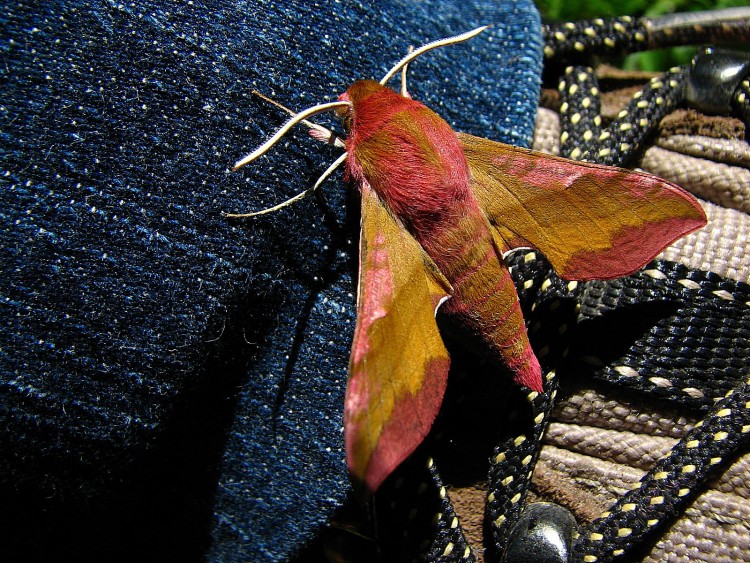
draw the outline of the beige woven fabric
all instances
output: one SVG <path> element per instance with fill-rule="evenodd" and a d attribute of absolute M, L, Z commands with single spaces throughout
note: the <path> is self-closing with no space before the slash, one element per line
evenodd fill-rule
<path fill-rule="evenodd" d="M 535 130 L 532 145 L 532 149 L 550 154 L 559 155 L 559 146 L 560 130 L 559 117 L 557 113 L 546 108 L 539 107 L 535 121 Z"/>
<path fill-rule="evenodd" d="M 641 164 L 642 168 L 677 184 L 701 198 L 711 200 L 725 207 L 741 210 L 746 213 L 750 212 L 750 170 L 739 166 L 718 163 L 704 158 L 696 158 L 658 147 L 651 147 L 646 151 Z"/>
<path fill-rule="evenodd" d="M 637 486 L 641 478 L 697 421 L 684 414 L 644 403 L 632 403 L 617 395 L 609 396 L 600 390 L 582 388 L 568 392 L 556 407 L 534 475 L 533 487 L 538 497 L 567 505 L 582 524 L 595 519 L 625 492 Z M 647 150 L 641 163 L 643 169 L 674 181 L 700 198 L 708 218 L 709 226 L 673 244 L 659 257 L 750 283 L 750 258 L 745 250 L 750 233 L 750 147 L 742 139 L 715 139 L 698 135 L 680 134 L 658 139 L 655 146 Z M 666 530 L 643 561 L 652 562 L 737 562 L 750 560 L 750 454 L 739 458 L 700 494 L 682 517 Z M 553 155 L 559 153 L 559 123 L 555 112 L 540 108 L 533 148 Z"/>
<path fill-rule="evenodd" d="M 660 437 L 620 430 L 559 423 L 555 422 L 550 424 L 545 437 L 545 443 L 574 452 L 591 456 L 636 468 L 647 470 L 651 467 L 662 457 L 668 454 L 672 447 L 679 441 L 675 438 Z"/>
<path fill-rule="evenodd" d="M 658 138 L 656 142 L 657 146 L 670 151 L 708 160 L 713 163 L 723 163 L 727 165 L 735 165 L 750 169 L 750 145 L 737 139 L 723 139 L 713 138 L 701 135 L 681 135 L 677 134 Z"/>
<path fill-rule="evenodd" d="M 707 215 L 708 224 L 705 228 L 678 241 L 662 253 L 659 258 L 681 263 L 692 268 L 714 272 L 728 278 L 750 283 L 750 261 L 746 250 L 750 241 L 750 215 L 744 212 L 703 201 L 702 205 Z"/>
<path fill-rule="evenodd" d="M 560 127 L 558 114 L 555 112 L 546 108 L 540 107 L 538 110 L 535 122 L 535 128 L 532 149 L 550 154 L 559 155 L 559 149 Z"/>
<path fill-rule="evenodd" d="M 590 389 L 580 389 L 571 393 L 556 405 L 554 413 L 555 420 L 562 422 L 575 423 L 590 427 L 609 428 L 612 420 L 618 420 L 618 429 L 635 433 L 676 438 L 681 438 L 693 427 L 696 421 L 673 410 L 653 408 L 640 402 L 632 403 L 623 398 L 613 399 L 596 390 Z"/>

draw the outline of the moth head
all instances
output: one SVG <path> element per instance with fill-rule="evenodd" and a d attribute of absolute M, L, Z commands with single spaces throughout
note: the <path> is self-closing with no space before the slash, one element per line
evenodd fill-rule
<path fill-rule="evenodd" d="M 439 47 L 456 44 L 468 40 L 485 30 L 490 26 L 483 26 L 457 36 L 434 41 L 410 52 L 395 65 L 390 70 L 379 82 L 368 80 L 357 81 L 335 102 L 320 104 L 297 113 L 258 93 L 256 95 L 274 104 L 292 115 L 291 119 L 269 139 L 250 154 L 236 162 L 233 171 L 251 162 L 266 152 L 275 144 L 296 124 L 302 123 L 309 127 L 312 135 L 315 139 L 344 148 L 346 147 L 344 141 L 333 132 L 317 124 L 311 122 L 307 119 L 322 112 L 335 111 L 341 119 L 347 134 L 351 132 L 354 122 L 354 114 L 356 103 L 385 88 L 385 84 L 398 72 L 402 71 L 402 95 L 407 96 L 405 82 L 406 69 L 409 63 L 422 54 Z M 320 186 L 325 179 L 329 177 L 334 170 L 346 160 L 347 153 L 345 151 L 323 174 L 313 187 L 278 205 L 258 212 L 241 214 L 226 214 L 227 217 L 249 217 L 275 211 L 303 197 Z"/>
<path fill-rule="evenodd" d="M 344 93 L 339 96 L 339 101 L 349 102 L 351 105 L 347 107 L 338 108 L 336 112 L 341 121 L 345 131 L 348 135 L 351 132 L 354 121 L 354 115 L 358 104 L 373 94 L 380 92 L 386 89 L 383 85 L 372 80 L 358 80 L 351 85 Z"/>

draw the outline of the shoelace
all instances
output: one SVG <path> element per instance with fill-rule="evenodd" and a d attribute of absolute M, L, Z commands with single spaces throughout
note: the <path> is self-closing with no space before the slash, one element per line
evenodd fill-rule
<path fill-rule="evenodd" d="M 377 528 L 377 550 L 367 543 L 369 553 L 390 561 L 476 561 L 444 483 L 446 474 L 452 484 L 461 472 L 490 460 L 485 502 L 486 560 L 498 560 L 518 539 L 518 522 L 529 515 L 525 502 L 557 393 L 558 379 L 577 373 L 630 394 L 647 396 L 704 416 L 642 479 L 639 487 L 622 496 L 611 508 L 588 526 L 570 530 L 570 560 L 589 562 L 637 558 L 638 547 L 679 516 L 700 490 L 699 486 L 750 445 L 750 285 L 666 261 L 656 261 L 631 277 L 605 282 L 568 283 L 558 278 L 541 254 L 528 252 L 512 254 L 509 263 L 529 325 L 531 341 L 547 374 L 544 394 L 523 394 L 466 359 L 462 364 L 467 377 L 452 374 L 446 404 L 429 439 L 381 488 L 372 511 Z M 544 27 L 548 68 L 563 60 L 567 65 L 560 80 L 561 156 L 626 167 L 636 159 L 661 119 L 685 102 L 691 68 L 675 68 L 648 83 L 608 127 L 602 125 L 597 77 L 589 66 L 572 63 L 593 54 L 607 55 L 678 44 L 750 38 L 750 11 L 741 8 L 714 14 L 676 16 L 654 20 L 628 18 L 602 19 Z M 750 82 L 745 78 L 733 86 L 728 109 L 750 126 Z M 474 437 L 471 446 L 461 445 L 467 427 Z M 492 413 L 479 421 L 471 419 L 477 412 Z M 641 330 L 637 335 L 627 329 L 635 322 Z M 527 561 L 536 560 L 525 543 Z"/>
<path fill-rule="evenodd" d="M 609 561 L 636 551 L 639 544 L 674 520 L 697 495 L 699 486 L 724 467 L 736 453 L 747 449 L 750 436 L 750 368 L 746 339 L 750 328 L 747 285 L 666 262 L 655 262 L 640 274 L 611 282 L 592 282 L 585 284 L 588 297 L 581 300 L 582 317 L 591 319 L 600 312 L 654 301 L 675 303 L 677 310 L 652 328 L 617 365 L 604 365 L 592 373 L 592 377 L 704 413 L 704 419 L 643 477 L 640 486 L 624 495 L 600 518 L 579 531 L 573 545 L 573 561 Z M 690 97 L 688 84 L 696 68 L 672 68 L 666 75 L 652 80 L 604 132 L 597 126 L 598 104 L 583 101 L 598 99 L 591 94 L 598 90 L 593 71 L 585 66 L 568 67 L 559 88 L 565 105 L 581 109 L 579 114 L 561 110 L 561 128 L 568 133 L 560 146 L 563 155 L 611 165 L 626 165 L 643 150 L 643 143 L 664 116 Z M 738 80 L 728 91 L 729 108 L 748 122 L 747 79 Z M 720 27 L 711 24 L 700 29 L 692 26 L 683 26 L 678 40 L 688 42 L 722 39 Z M 635 43 L 655 44 L 668 38 L 662 26 L 657 33 L 649 33 L 648 22 L 628 20 Z M 730 36 L 746 34 L 749 21 L 745 18 L 721 23 Z M 600 143 L 588 150 L 580 150 L 588 138 L 598 138 Z M 585 23 L 576 27 L 585 33 L 592 27 Z M 612 27 L 627 28 L 622 22 L 615 22 Z"/>

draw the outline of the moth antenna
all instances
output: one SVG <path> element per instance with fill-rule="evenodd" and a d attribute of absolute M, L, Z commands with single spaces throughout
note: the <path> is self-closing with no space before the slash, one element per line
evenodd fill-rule
<path fill-rule="evenodd" d="M 407 71 L 408 67 L 408 63 L 403 65 L 401 72 L 401 95 L 407 98 L 411 98 L 408 92 L 406 82 Z M 413 45 L 409 47 L 407 55 L 412 53 L 414 49 Z"/>
<path fill-rule="evenodd" d="M 309 128 L 311 137 L 319 141 L 339 147 L 345 148 L 345 142 L 341 137 L 331 130 L 325 127 L 305 119 L 300 122 Z M 292 116 L 296 115 L 295 111 L 256 90 L 252 90 L 252 94 L 271 104 Z"/>
<path fill-rule="evenodd" d="M 317 105 L 302 111 L 296 114 L 271 137 L 254 151 L 239 161 L 233 166 L 232 170 L 236 170 L 254 160 L 265 153 L 295 125 L 314 115 L 339 108 L 351 106 L 351 103 L 346 101 L 337 101 Z"/>
<path fill-rule="evenodd" d="M 318 189 L 330 176 L 346 159 L 348 153 L 344 152 L 327 168 L 312 187 L 275 206 L 261 210 L 256 212 L 239 214 L 231 213 L 225 213 L 226 218 L 244 218 L 262 215 L 277 211 L 303 198 Z"/>
<path fill-rule="evenodd" d="M 395 65 L 380 81 L 380 85 L 385 85 L 399 70 L 419 56 L 431 50 L 441 47 L 456 44 L 465 41 L 474 37 L 488 28 L 490 26 L 482 26 L 480 27 L 459 35 L 437 40 L 427 44 L 419 48 L 408 54 Z"/>

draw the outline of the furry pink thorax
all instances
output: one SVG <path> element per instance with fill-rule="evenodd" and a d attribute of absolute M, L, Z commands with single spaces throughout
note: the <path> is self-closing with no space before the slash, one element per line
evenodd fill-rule
<path fill-rule="evenodd" d="M 353 103 L 342 117 L 349 134 L 346 142 L 349 155 L 346 171 L 347 178 L 357 184 L 367 182 L 387 206 L 422 243 L 432 236 L 434 229 L 444 229 L 455 224 L 459 216 L 475 209 L 479 212 L 469 185 L 468 165 L 458 138 L 450 126 L 434 112 L 419 102 L 401 95 L 373 81 L 361 80 L 354 83 L 339 99 Z"/>

